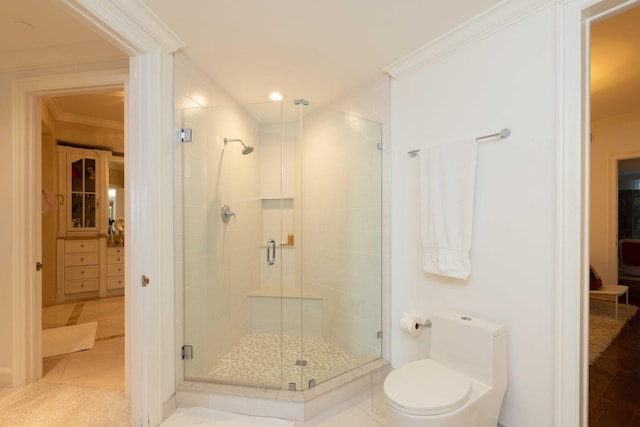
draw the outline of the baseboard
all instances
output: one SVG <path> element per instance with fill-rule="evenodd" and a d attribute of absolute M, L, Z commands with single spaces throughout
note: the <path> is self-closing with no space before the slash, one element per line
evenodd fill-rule
<path fill-rule="evenodd" d="M 176 397 L 175 392 L 167 401 L 163 403 L 162 412 L 162 419 L 163 421 L 173 414 L 177 407 L 176 404 Z"/>

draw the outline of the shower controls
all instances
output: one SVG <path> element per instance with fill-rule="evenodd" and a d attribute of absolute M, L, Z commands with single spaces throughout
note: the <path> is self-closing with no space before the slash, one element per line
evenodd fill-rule
<path fill-rule="evenodd" d="M 235 213 L 231 211 L 228 205 L 224 205 L 221 209 L 221 216 L 222 220 L 225 224 L 229 222 L 231 217 L 235 218 L 234 219 L 234 222 L 236 222 L 236 217 Z"/>
<path fill-rule="evenodd" d="M 267 256 L 266 260 L 268 265 L 273 265 L 275 264 L 276 252 L 276 243 L 274 239 L 269 239 L 267 242 L 266 246 Z"/>

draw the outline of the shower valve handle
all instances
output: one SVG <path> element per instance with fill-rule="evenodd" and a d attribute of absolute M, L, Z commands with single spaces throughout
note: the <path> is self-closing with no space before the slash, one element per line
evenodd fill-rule
<path fill-rule="evenodd" d="M 232 216 L 234 220 L 234 224 L 236 221 L 236 215 L 230 209 L 228 205 L 224 205 L 221 210 L 221 216 L 223 223 L 227 224 Z"/>

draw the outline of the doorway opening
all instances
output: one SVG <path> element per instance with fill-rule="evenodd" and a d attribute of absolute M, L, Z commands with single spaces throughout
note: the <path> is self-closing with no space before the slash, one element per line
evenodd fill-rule
<path fill-rule="evenodd" d="M 42 347 L 42 382 L 125 390 L 125 330 L 124 289 L 125 285 L 124 240 L 125 208 L 124 185 L 124 90 L 116 90 L 48 96 L 42 98 L 41 180 L 42 186 Z"/>
<path fill-rule="evenodd" d="M 637 146 L 637 138 L 640 133 L 640 103 L 636 95 L 640 87 L 636 82 L 640 76 L 640 62 L 636 61 L 635 53 L 640 47 L 640 31 L 637 26 L 640 15 L 640 7 L 630 8 L 631 2 L 610 9 L 592 20 L 590 28 L 589 50 L 591 59 L 590 102 L 591 115 L 588 119 L 591 131 L 590 151 L 589 262 L 602 278 L 602 284 L 618 289 L 610 295 L 603 296 L 591 291 L 589 301 L 589 365 L 584 367 L 588 375 L 589 394 L 588 421 L 590 426 L 624 426 L 635 421 L 634 414 L 640 412 L 640 392 L 626 385 L 640 380 L 633 367 L 640 354 L 640 350 L 633 344 L 640 336 L 640 315 L 637 307 L 640 303 L 640 198 L 640 150 Z M 602 347 L 597 347 L 603 337 L 608 338 Z M 618 309 L 614 309 L 615 299 L 619 299 Z M 612 390 L 625 390 L 613 396 Z"/>
<path fill-rule="evenodd" d="M 640 290 L 640 158 L 617 160 L 617 174 L 618 218 L 617 239 L 619 243 L 618 248 L 618 282 L 629 286 L 629 293 L 632 297 L 632 301 L 640 301 L 638 294 Z"/>

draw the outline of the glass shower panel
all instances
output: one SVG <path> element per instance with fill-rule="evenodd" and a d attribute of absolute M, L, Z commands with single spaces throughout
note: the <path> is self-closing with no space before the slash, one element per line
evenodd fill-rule
<path fill-rule="evenodd" d="M 281 287 L 282 265 L 278 244 L 282 238 L 280 214 L 282 202 L 279 121 L 280 110 L 279 105 L 273 115 L 278 123 L 275 134 L 264 131 L 262 121 L 266 106 L 221 106 L 183 110 L 183 127 L 192 129 L 192 141 L 182 144 L 182 186 L 184 233 L 184 272 L 185 344 L 192 347 L 192 359 L 185 360 L 185 379 L 276 388 L 283 387 L 281 346 L 278 341 L 282 331 Z M 263 157 L 272 152 L 278 155 L 269 157 L 267 168 Z M 265 185 L 260 181 L 265 174 L 270 181 Z"/>
<path fill-rule="evenodd" d="M 301 243 L 302 316 L 303 322 L 302 359 L 306 361 L 303 371 L 303 384 L 306 388 L 322 382 L 381 357 L 382 223 L 382 153 L 378 145 L 381 141 L 381 124 L 344 113 L 317 107 L 303 116 L 301 127 L 300 158 L 300 228 L 297 234 Z"/>

